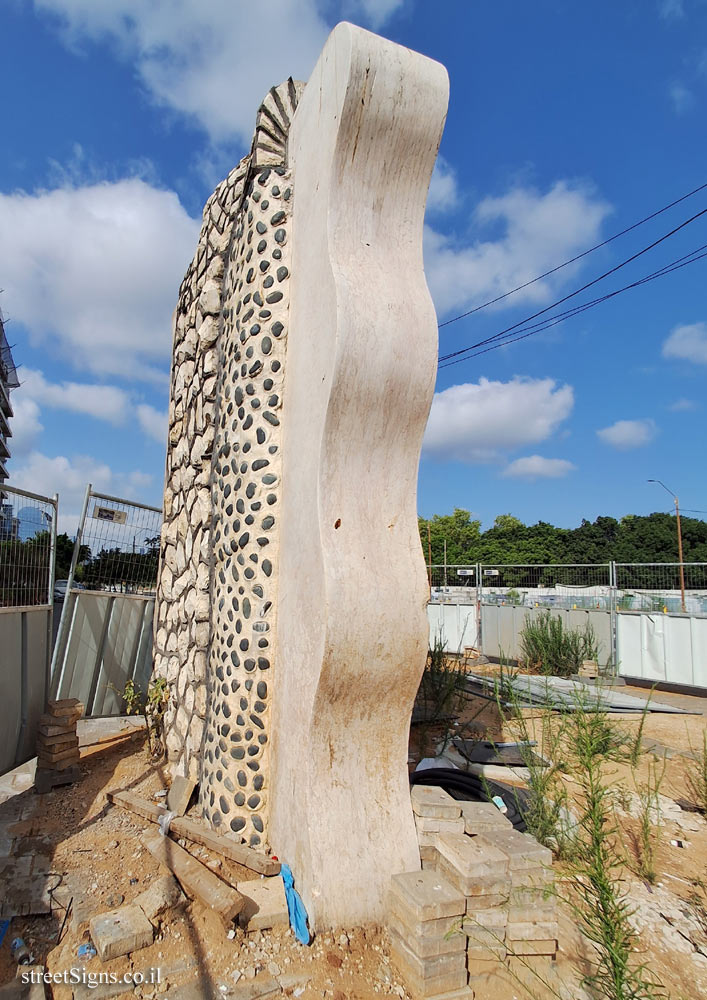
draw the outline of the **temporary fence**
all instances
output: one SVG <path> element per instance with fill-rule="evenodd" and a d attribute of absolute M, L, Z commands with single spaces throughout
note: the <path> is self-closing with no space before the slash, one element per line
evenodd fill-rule
<path fill-rule="evenodd" d="M 160 509 L 93 491 L 88 485 L 78 528 L 52 663 L 52 691 L 57 698 L 76 697 L 84 704 L 87 717 L 121 713 L 125 686 L 130 680 L 145 693 L 152 666 L 152 631 L 162 513 Z"/>
<path fill-rule="evenodd" d="M 428 567 L 431 590 L 430 630 L 433 639 L 440 627 L 449 632 L 448 649 L 455 650 L 459 633 L 456 622 L 474 615 L 474 628 L 465 627 L 465 638 L 475 633 L 475 648 L 492 658 L 518 656 L 520 635 L 527 619 L 546 609 L 564 621 L 568 628 L 582 628 L 589 621 L 600 644 L 600 662 L 621 675 L 707 688 L 707 670 L 702 653 L 707 653 L 707 563 L 608 563 L 594 564 L 494 564 L 434 565 Z M 436 605 L 459 605 L 456 617 L 432 610 Z"/>
<path fill-rule="evenodd" d="M 55 555 L 56 549 L 57 500 L 2 483 L 0 487 L 0 668 L 3 696 L 0 702 L 0 774 L 33 756 L 37 721 L 44 710 L 49 691 Z"/>

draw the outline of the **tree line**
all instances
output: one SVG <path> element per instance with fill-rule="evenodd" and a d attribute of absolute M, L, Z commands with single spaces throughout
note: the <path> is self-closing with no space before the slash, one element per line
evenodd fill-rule
<path fill-rule="evenodd" d="M 584 519 L 577 528 L 559 528 L 544 521 L 529 526 L 511 514 L 498 515 L 492 527 L 482 532 L 480 520 L 472 519 L 469 511 L 457 508 L 450 514 L 418 519 L 425 560 L 434 564 L 443 564 L 445 542 L 447 565 L 485 563 L 489 564 L 604 563 L 612 561 L 623 563 L 678 562 L 676 517 L 666 513 L 654 513 L 645 516 L 627 515 L 619 519 L 600 515 L 594 522 Z M 681 516 L 684 562 L 707 562 L 707 521 Z"/>

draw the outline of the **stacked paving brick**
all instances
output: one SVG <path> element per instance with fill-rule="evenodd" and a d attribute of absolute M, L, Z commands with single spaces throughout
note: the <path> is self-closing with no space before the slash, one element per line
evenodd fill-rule
<path fill-rule="evenodd" d="M 80 773 L 78 765 L 80 755 L 77 731 L 77 722 L 83 713 L 84 707 L 76 698 L 48 702 L 47 713 L 41 716 L 39 721 L 37 743 L 37 765 L 35 777 L 35 786 L 38 792 L 45 792 L 58 785 L 66 784 L 78 780 Z"/>
<path fill-rule="evenodd" d="M 517 832 L 493 803 L 457 802 L 441 789 L 430 786 L 415 786 L 411 793 L 418 834 L 423 871 L 394 877 L 389 920 L 393 957 L 416 999 L 466 995 L 427 988 L 441 966 L 449 975 L 460 953 L 465 952 L 464 981 L 458 974 L 455 987 L 450 980 L 444 984 L 447 991 L 464 987 L 467 971 L 472 985 L 476 977 L 496 970 L 499 962 L 536 964 L 538 960 L 552 961 L 556 955 L 558 937 L 551 852 L 536 842 L 530 835 Z M 400 899 L 404 884 L 416 877 L 426 879 L 447 900 L 446 927 L 439 913 L 434 927 L 432 919 L 402 922 L 400 915 Z M 450 930 L 463 931 L 446 939 Z M 435 967 L 431 955 L 439 956 Z M 450 956 L 444 966 L 441 956 Z"/>
<path fill-rule="evenodd" d="M 460 926 L 465 912 L 466 901 L 462 893 L 433 870 L 400 874 L 392 878 L 389 900 L 388 929 L 391 942 L 391 955 L 402 976 L 409 991 L 416 1000 L 455 1000 L 465 998 L 472 1000 L 473 992 L 467 988 L 466 940 Z"/>

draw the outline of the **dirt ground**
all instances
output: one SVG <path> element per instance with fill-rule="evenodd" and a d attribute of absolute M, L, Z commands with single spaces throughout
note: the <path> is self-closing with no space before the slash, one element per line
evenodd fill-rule
<path fill-rule="evenodd" d="M 9 983 L 17 972 L 8 947 L 12 937 L 22 936 L 38 962 L 54 973 L 83 965 L 89 972 L 161 969 L 161 984 L 135 989 L 135 996 L 152 997 L 164 993 L 175 1000 L 189 1000 L 198 995 L 226 996 L 250 981 L 255 985 L 273 975 L 285 994 L 309 1000 L 326 996 L 337 1000 L 367 1000 L 378 995 L 409 996 L 389 957 L 385 937 L 378 928 L 339 929 L 304 948 L 287 930 L 246 933 L 239 929 L 231 940 L 215 915 L 196 901 L 168 913 L 152 946 L 104 965 L 96 956 L 83 964 L 76 951 L 88 937 L 67 924 L 57 945 L 64 913 L 59 909 L 52 915 L 14 918 L 0 950 L 0 983 Z M 687 771 L 695 762 L 684 753 L 700 746 L 706 721 L 702 714 L 679 716 L 648 715 L 643 734 L 645 750 L 635 775 L 619 767 L 610 778 L 621 791 L 617 796 L 616 817 L 629 860 L 621 872 L 639 933 L 638 960 L 646 962 L 673 1000 L 690 1000 L 707 994 L 707 823 L 701 815 L 675 805 L 688 800 Z M 29 849 L 49 856 L 61 897 L 96 913 L 132 900 L 163 872 L 141 842 L 142 833 L 155 825 L 106 802 L 105 792 L 126 788 L 149 800 L 169 784 L 163 768 L 151 764 L 142 733 L 82 751 L 80 782 L 38 797 L 31 790 L 13 798 L 15 810 L 27 806 L 20 830 Z M 591 946 L 578 929 L 570 909 L 560 904 L 560 948 L 557 962 L 541 961 L 537 972 L 517 963 L 473 983 L 478 1000 L 514 1000 L 529 996 L 578 1000 L 591 996 L 578 985 L 590 967 Z M 657 883 L 651 887 L 636 875 L 634 840 L 640 825 L 634 816 L 637 788 L 645 780 L 655 754 L 662 754 L 670 748 L 660 793 L 666 798 L 657 831 Z M 230 884 L 259 876 L 188 842 L 186 847 Z M 637 719 L 611 716 L 620 727 L 635 732 Z M 70 1000 L 71 986 L 54 986 L 56 1000 Z M 562 896 L 563 866 L 557 863 L 558 887 Z M 664 702 L 679 697 L 660 693 L 654 697 Z M 76 996 L 100 996 L 96 990 L 77 992 Z M 706 701 L 695 699 L 695 707 L 704 712 Z M 411 757 L 418 752 L 413 729 Z"/>

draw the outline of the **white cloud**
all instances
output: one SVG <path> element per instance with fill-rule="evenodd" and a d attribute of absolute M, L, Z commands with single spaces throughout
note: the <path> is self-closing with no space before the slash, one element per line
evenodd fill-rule
<path fill-rule="evenodd" d="M 519 458 L 509 464 L 503 471 L 503 476 L 531 480 L 542 478 L 563 478 L 577 467 L 567 460 L 546 458 L 538 455 L 532 455 Z"/>
<path fill-rule="evenodd" d="M 110 41 L 121 59 L 134 65 L 139 79 L 154 102 L 188 116 L 205 129 L 214 143 L 237 138 L 249 144 L 253 129 L 256 110 L 268 90 L 290 76 L 307 81 L 330 29 L 316 0 L 271 0 L 264 6 L 240 0 L 42 0 L 34 0 L 37 8 L 58 18 L 65 42 L 74 49 L 86 41 Z M 349 9 L 377 30 L 405 0 L 349 0 Z"/>
<path fill-rule="evenodd" d="M 621 450 L 626 450 L 647 445 L 656 437 L 657 429 L 654 421 L 649 418 L 630 420 L 620 420 L 605 428 L 597 430 L 597 435 L 604 443 Z"/>
<path fill-rule="evenodd" d="M 167 436 L 167 413 L 159 411 L 155 408 L 147 404 L 139 404 L 136 410 L 140 426 L 143 431 L 159 443 L 166 446 Z"/>
<path fill-rule="evenodd" d="M 508 382 L 492 381 L 482 377 L 479 382 L 453 386 L 435 394 L 424 440 L 424 450 L 427 455 L 439 459 L 478 463 L 498 461 L 505 452 L 546 440 L 571 413 L 574 401 L 572 386 L 558 386 L 554 380 L 516 377 Z"/>
<path fill-rule="evenodd" d="M 450 164 L 440 155 L 436 161 L 429 188 L 426 207 L 428 212 L 442 212 L 450 210 L 458 203 L 459 197 L 456 174 Z"/>
<path fill-rule="evenodd" d="M 329 31 L 313 0 L 270 0 L 266 6 L 231 0 L 99 0 L 35 0 L 37 7 L 59 16 L 64 26 L 64 37 L 74 47 L 85 40 L 115 42 L 120 57 L 133 63 L 144 87 L 156 103 L 185 114 L 204 128 L 215 142 L 237 137 L 249 144 L 254 126 L 256 109 L 269 89 L 291 75 L 306 81 Z M 364 0 L 374 14 L 380 5 L 379 0 Z M 386 14 L 398 4 L 393 0 L 383 0 Z"/>
<path fill-rule="evenodd" d="M 127 375 L 136 380 L 165 379 L 170 349 L 170 324 L 181 278 L 193 254 L 200 223 L 190 218 L 173 192 L 159 190 L 136 178 L 78 188 L 68 187 L 35 193 L 0 194 L 0 257 L 3 261 L 4 310 L 27 328 L 35 345 L 47 343 L 78 367 L 98 374 Z"/>
<path fill-rule="evenodd" d="M 674 328 L 662 346 L 662 355 L 667 358 L 672 358 L 689 361 L 696 364 L 707 364 L 707 322 L 699 322 L 694 324 L 680 325 Z"/>
<path fill-rule="evenodd" d="M 126 474 L 114 473 L 108 464 L 85 455 L 67 457 L 62 455 L 51 457 L 35 450 L 28 454 L 23 464 L 12 471 L 11 485 L 51 497 L 56 491 L 59 495 L 59 515 L 58 530 L 75 534 L 87 484 L 91 483 L 94 490 L 131 499 L 143 499 L 154 480 L 151 475 L 138 471 Z"/>
<path fill-rule="evenodd" d="M 660 16 L 665 20 L 677 20 L 682 19 L 685 15 L 684 4 L 684 0 L 659 0 L 658 7 Z"/>
<path fill-rule="evenodd" d="M 12 459 L 23 456 L 33 449 L 44 427 L 40 419 L 40 409 L 36 402 L 28 396 L 24 395 L 21 389 L 12 393 L 12 404 L 14 415 L 10 420 L 10 428 L 13 434 L 8 443 Z"/>
<path fill-rule="evenodd" d="M 668 93 L 675 112 L 680 115 L 687 113 L 693 106 L 695 102 L 695 97 L 693 92 L 683 84 L 679 82 L 674 82 L 669 87 Z"/>
<path fill-rule="evenodd" d="M 383 25 L 396 10 L 403 6 L 405 0 L 355 0 L 353 5 L 354 11 L 357 7 L 373 29 L 378 29 Z"/>
<path fill-rule="evenodd" d="M 685 398 L 680 398 L 670 405 L 668 409 L 673 412 L 691 412 L 699 409 L 699 405 L 696 401 Z"/>
<path fill-rule="evenodd" d="M 439 313 L 465 309 L 501 294 L 532 279 L 590 246 L 598 239 L 602 222 L 610 212 L 610 206 L 585 186 L 558 180 L 545 195 L 531 188 L 516 187 L 503 196 L 486 198 L 479 203 L 474 214 L 476 225 L 502 227 L 502 235 L 492 240 L 478 240 L 467 246 L 457 237 L 439 233 L 429 227 L 425 228 L 425 265 L 428 283 Z M 525 302 L 540 303 L 547 301 L 566 280 L 576 273 L 576 267 L 571 265 L 554 276 L 535 283 L 515 295 L 511 301 L 515 305 Z"/>
<path fill-rule="evenodd" d="M 48 382 L 41 371 L 23 368 L 21 372 L 22 384 L 16 395 L 25 395 L 40 405 L 80 413 L 118 425 L 124 424 L 130 404 L 128 393 L 116 386 L 84 383 L 68 382 L 57 384 Z"/>

